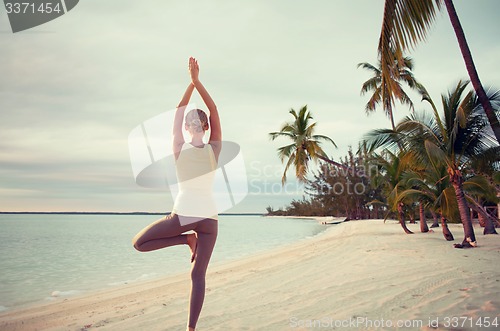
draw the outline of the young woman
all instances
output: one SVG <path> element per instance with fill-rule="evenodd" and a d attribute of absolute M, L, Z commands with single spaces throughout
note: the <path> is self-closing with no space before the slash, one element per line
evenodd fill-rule
<path fill-rule="evenodd" d="M 133 245 L 139 251 L 143 252 L 155 250 L 175 245 L 188 245 L 192 253 L 191 260 L 193 264 L 191 272 L 192 284 L 190 298 L 188 324 L 187 330 L 191 331 L 195 329 L 203 304 L 205 293 L 205 277 L 210 258 L 216 241 L 218 226 L 216 206 L 211 191 L 219 154 L 221 149 L 221 127 L 218 113 L 215 103 L 199 79 L 199 65 L 192 56 L 189 60 L 189 70 L 191 81 L 184 94 L 177 108 L 174 120 L 173 137 L 173 149 L 176 162 L 176 170 L 179 191 L 171 214 L 160 219 L 140 231 L 133 239 Z M 186 143 L 183 138 L 182 125 L 185 109 L 195 88 L 199 92 L 210 113 L 209 119 L 204 111 L 197 109 L 193 109 L 186 115 L 184 128 L 188 131 L 191 137 L 191 143 Z M 203 138 L 210 125 L 211 129 L 209 143 L 205 145 Z M 184 234 L 188 231 L 195 231 L 193 233 Z"/>

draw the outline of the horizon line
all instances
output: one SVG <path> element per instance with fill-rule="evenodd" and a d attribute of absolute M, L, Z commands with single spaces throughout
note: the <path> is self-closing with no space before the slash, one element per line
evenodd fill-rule
<path fill-rule="evenodd" d="M 139 211 L 129 212 L 107 211 L 0 211 L 0 214 L 85 214 L 92 215 L 90 214 L 97 215 L 167 215 L 172 212 L 149 212 Z M 244 212 L 240 213 L 221 213 L 217 215 L 227 215 L 225 216 L 234 215 L 263 215 L 266 213 L 252 212 Z"/>

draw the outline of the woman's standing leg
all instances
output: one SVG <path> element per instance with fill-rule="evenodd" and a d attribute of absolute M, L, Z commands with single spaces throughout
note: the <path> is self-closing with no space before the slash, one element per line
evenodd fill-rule
<path fill-rule="evenodd" d="M 196 223 L 192 224 L 180 225 L 178 216 L 173 213 L 158 220 L 141 230 L 132 240 L 133 246 L 139 251 L 143 252 L 155 250 L 175 245 L 188 244 L 188 239 L 187 235 L 182 233 L 192 230 L 196 227 Z"/>
<path fill-rule="evenodd" d="M 205 294 L 205 277 L 209 262 L 216 242 L 218 226 L 218 221 L 213 219 L 205 219 L 199 222 L 198 222 L 195 230 L 198 236 L 196 256 L 191 272 L 192 288 L 191 287 L 190 304 L 188 328 L 195 328 L 202 308 Z"/>

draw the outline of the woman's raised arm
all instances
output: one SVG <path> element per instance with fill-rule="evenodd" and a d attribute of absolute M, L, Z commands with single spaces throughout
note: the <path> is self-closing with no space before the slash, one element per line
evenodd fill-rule
<path fill-rule="evenodd" d="M 182 124 L 183 122 L 185 109 L 189 101 L 194 90 L 194 86 L 191 82 L 187 88 L 184 94 L 182 99 L 179 103 L 177 107 L 174 119 L 173 132 L 173 150 L 175 158 L 177 158 L 184 143 L 184 139 L 182 131 Z"/>

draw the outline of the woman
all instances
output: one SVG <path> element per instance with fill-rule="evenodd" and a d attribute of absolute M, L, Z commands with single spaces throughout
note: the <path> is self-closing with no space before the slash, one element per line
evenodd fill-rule
<path fill-rule="evenodd" d="M 205 292 L 205 279 L 207 267 L 216 241 L 218 225 L 217 220 L 217 210 L 211 193 L 213 180 L 221 147 L 221 128 L 217 108 L 211 97 L 199 79 L 199 67 L 197 62 L 192 56 L 189 60 L 189 70 L 191 81 L 184 94 L 177 108 L 174 120 L 173 137 L 173 149 L 176 162 L 176 170 L 178 181 L 179 191 L 171 214 L 156 221 L 139 232 L 133 239 L 133 245 L 137 250 L 142 252 L 155 250 L 175 245 L 188 245 L 192 253 L 191 258 L 192 265 L 191 276 L 192 284 L 190 298 L 188 324 L 188 331 L 194 330 L 202 308 Z M 204 112 L 195 108 L 186 115 L 185 128 L 191 136 L 191 142 L 187 144 L 184 140 L 182 130 L 182 125 L 185 109 L 195 88 L 198 91 L 210 112 L 209 120 Z M 203 137 L 210 125 L 211 131 L 208 145 L 203 143 Z M 191 229 L 194 233 L 184 234 Z"/>

